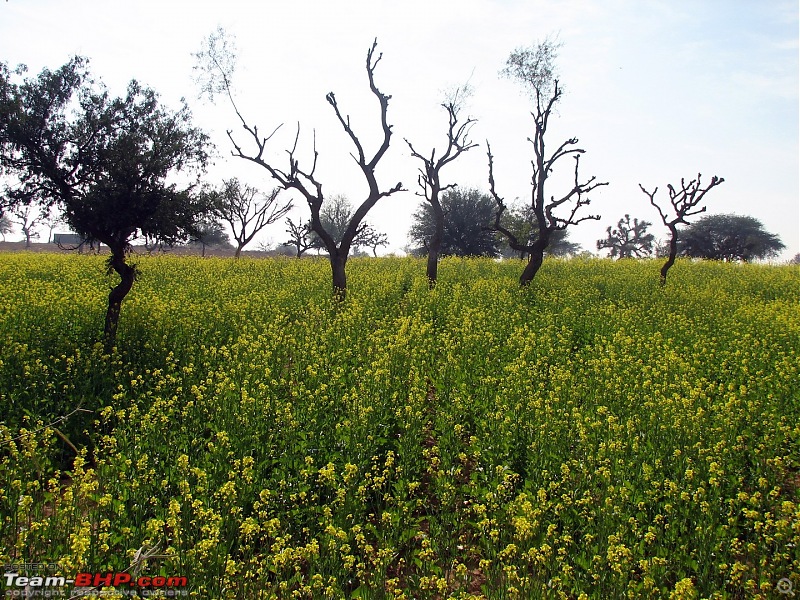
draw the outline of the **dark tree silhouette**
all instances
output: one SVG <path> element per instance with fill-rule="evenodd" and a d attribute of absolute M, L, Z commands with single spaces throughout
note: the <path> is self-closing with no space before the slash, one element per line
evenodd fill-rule
<path fill-rule="evenodd" d="M 448 113 L 447 145 L 441 156 L 436 159 L 436 148 L 432 149 L 429 158 L 416 151 L 411 142 L 405 140 L 413 156 L 422 161 L 423 165 L 419 170 L 418 183 L 423 192 L 417 194 L 423 196 L 431 206 L 430 214 L 433 218 L 433 232 L 425 242 L 428 256 L 427 261 L 427 275 L 430 288 L 434 287 L 438 276 L 438 262 L 444 238 L 445 220 L 445 212 L 440 201 L 440 193 L 452 188 L 456 184 L 441 184 L 441 170 L 463 153 L 476 146 L 468 138 L 469 132 L 475 120 L 468 117 L 460 123 L 460 115 L 465 97 L 469 94 L 469 90 L 465 85 L 456 89 L 446 101 L 441 105 Z"/>
<path fill-rule="evenodd" d="M 497 235 L 490 228 L 494 214 L 494 203 L 492 198 L 476 189 L 449 188 L 441 194 L 440 203 L 444 217 L 444 221 L 439 252 L 440 256 L 498 256 L 499 252 Z M 414 214 L 409 236 L 413 244 L 428 252 L 430 241 L 435 237 L 438 218 L 435 214 L 435 208 L 431 202 L 424 202 Z"/>
<path fill-rule="evenodd" d="M 754 217 L 731 214 L 707 215 L 684 229 L 678 244 L 679 255 L 706 259 L 728 261 L 748 261 L 776 256 L 785 246 L 777 235 L 765 231 L 762 223 Z"/>
<path fill-rule="evenodd" d="M 617 229 L 607 228 L 607 237 L 597 241 L 597 250 L 608 249 L 610 257 L 623 259 L 635 257 L 639 258 L 649 256 L 653 253 L 654 235 L 646 232 L 652 223 L 634 218 L 632 223 L 629 213 L 618 221 Z"/>
<path fill-rule="evenodd" d="M 578 216 L 580 209 L 591 204 L 587 194 L 596 188 L 608 184 L 596 181 L 596 176 L 581 182 L 579 175 L 580 155 L 586 151 L 575 146 L 578 142 L 578 138 L 571 138 L 563 142 L 551 153 L 547 152 L 545 143 L 550 117 L 563 92 L 555 75 L 555 61 L 558 45 L 549 39 L 532 48 L 515 50 L 509 57 L 504 74 L 520 82 L 533 98 L 535 109 L 531 112 L 534 122 L 533 138 L 528 138 L 533 147 L 534 158 L 531 162 L 533 171 L 531 181 L 532 189 L 530 206 L 535 218 L 537 234 L 533 242 L 519 238 L 504 225 L 504 216 L 507 206 L 496 190 L 491 149 L 487 140 L 490 192 L 496 203 L 495 218 L 491 228 L 505 236 L 508 244 L 516 252 L 528 254 L 530 258 L 520 277 L 520 285 L 525 286 L 531 282 L 542 265 L 545 253 L 555 232 L 588 220 L 599 220 L 598 215 Z M 548 181 L 558 161 L 566 156 L 575 156 L 574 184 L 562 196 L 548 195 Z M 565 210 L 564 217 L 556 214 L 558 209 Z"/>
<path fill-rule="evenodd" d="M 678 249 L 678 224 L 688 225 L 686 218 L 705 212 L 707 207 L 700 205 L 706 193 L 723 182 L 723 178 L 713 176 L 705 189 L 701 184 L 701 175 L 699 173 L 697 178 L 686 183 L 684 178 L 681 179 L 681 187 L 677 191 L 671 184 L 667 185 L 671 209 L 662 209 L 655 200 L 655 196 L 658 190 L 657 186 L 652 192 L 648 191 L 639 183 L 640 190 L 648 196 L 651 205 L 656 208 L 664 225 L 670 230 L 669 249 L 667 259 L 661 270 L 660 281 L 662 286 L 666 284 L 667 274 L 675 261 Z"/>
<path fill-rule="evenodd" d="M 352 128 L 349 116 L 343 116 L 334 92 L 327 93 L 326 100 L 331 106 L 338 121 L 349 138 L 355 150 L 352 155 L 367 184 L 367 196 L 355 210 L 341 240 L 337 242 L 331 232 L 325 229 L 320 217 L 325 198 L 322 184 L 315 176 L 318 157 L 315 143 L 310 167 L 301 167 L 297 152 L 300 130 L 299 125 L 292 148 L 287 151 L 288 165 L 282 168 L 265 156 L 266 146 L 278 128 L 264 136 L 255 125 L 251 125 L 240 112 L 232 94 L 231 79 L 235 62 L 235 55 L 224 31 L 220 28 L 204 42 L 204 48 L 196 56 L 199 62 L 198 68 L 206 77 L 201 82 L 202 90 L 210 96 L 225 91 L 254 150 L 246 152 L 230 130 L 228 136 L 234 148 L 233 155 L 263 167 L 282 188 L 296 191 L 307 201 L 311 214 L 311 227 L 328 253 L 331 267 L 334 295 L 339 299 L 344 299 L 346 292 L 346 263 L 354 241 L 365 217 L 378 201 L 403 189 L 401 183 L 382 191 L 375 174 L 377 166 L 388 150 L 392 133 L 387 117 L 390 96 L 381 92 L 375 84 L 374 74 L 383 54 L 376 53 L 377 39 L 367 52 L 366 69 L 370 91 L 378 101 L 380 112 L 381 139 L 377 149 L 369 156 L 359 137 Z"/>
<path fill-rule="evenodd" d="M 102 85 L 93 81 L 88 71 L 86 59 L 77 56 L 56 71 L 43 70 L 37 78 L 14 82 L 6 65 L 0 66 L 0 162 L 17 179 L 11 192 L 12 200 L 37 199 L 47 207 L 58 204 L 63 210 L 66 223 L 90 243 L 100 242 L 110 249 L 109 268 L 119 275 L 120 281 L 109 293 L 104 329 L 105 346 L 110 350 L 115 343 L 121 303 L 133 286 L 137 268 L 126 260 L 132 240 L 140 235 L 170 243 L 185 240 L 193 230 L 198 216 L 207 209 L 198 201 L 191 184 L 183 189 L 166 181 L 177 173 L 203 172 L 207 161 L 208 137 L 191 125 L 191 116 L 186 104 L 175 113 L 160 106 L 156 93 L 131 80 L 125 97 L 112 99 Z"/>
<path fill-rule="evenodd" d="M 236 241 L 235 258 L 239 258 L 244 247 L 252 241 L 255 236 L 267 226 L 284 217 L 292 208 L 291 200 L 282 205 L 277 201 L 281 188 L 276 188 L 267 193 L 261 193 L 257 188 L 241 182 L 235 177 L 224 181 L 221 189 L 209 192 L 211 205 L 215 214 L 229 225 L 234 239 Z"/>
<path fill-rule="evenodd" d="M 366 224 L 366 226 L 363 230 L 358 238 L 357 246 L 360 247 L 370 248 L 372 251 L 373 257 L 377 257 L 377 249 L 380 247 L 385 247 L 389 245 L 388 235 L 377 230 L 370 224 Z"/>
<path fill-rule="evenodd" d="M 519 240 L 524 242 L 526 246 L 532 246 L 537 240 L 539 233 L 535 216 L 530 205 L 523 206 L 510 206 L 503 216 L 503 225 Z M 577 254 L 582 250 L 580 244 L 569 241 L 569 230 L 561 229 L 553 232 L 545 252 L 545 256 L 565 256 Z M 530 259 L 529 253 L 525 251 L 516 251 L 509 246 L 504 236 L 501 245 L 501 254 L 506 257 L 517 257 L 521 259 Z"/>
<path fill-rule="evenodd" d="M 197 224 L 195 233 L 190 237 L 190 243 L 200 245 L 201 249 L 201 256 L 205 257 L 206 248 L 220 247 L 227 248 L 231 247 L 230 241 L 224 229 L 223 224 L 213 218 L 206 217 Z"/>
<path fill-rule="evenodd" d="M 284 245 L 295 248 L 295 257 L 300 258 L 307 250 L 315 248 L 315 240 L 312 234 L 310 221 L 302 221 L 297 224 L 294 223 L 290 217 L 286 219 L 287 226 L 286 233 L 290 236 L 288 240 L 284 242 Z"/>

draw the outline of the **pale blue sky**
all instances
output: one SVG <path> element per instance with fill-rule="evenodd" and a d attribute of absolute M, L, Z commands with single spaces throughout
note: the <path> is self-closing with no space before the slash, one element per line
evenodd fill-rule
<path fill-rule="evenodd" d="M 471 136 L 477 142 L 492 141 L 498 191 L 508 199 L 529 194 L 529 106 L 515 85 L 496 76 L 510 51 L 556 33 L 563 44 L 558 65 L 566 93 L 548 138 L 552 146 L 574 135 L 586 151 L 581 172 L 611 183 L 593 196 L 592 209 L 603 218 L 572 229 L 572 238 L 594 252 L 596 240 L 625 213 L 654 222 L 656 236 L 665 235 L 638 184 L 662 189 L 684 177 L 720 175 L 727 181 L 708 195 L 708 213 L 731 212 L 756 216 L 788 246 L 783 259 L 800 252 L 800 206 L 798 188 L 798 3 L 793 0 L 695 0 L 443 1 L 386 1 L 215 2 L 174 0 L 105 1 L 11 0 L 0 4 L 0 61 L 29 64 L 31 72 L 60 65 L 76 52 L 90 57 L 93 69 L 118 94 L 134 76 L 159 91 L 168 105 L 186 96 L 200 125 L 212 132 L 221 156 L 208 178 L 213 182 L 234 175 L 262 187 L 272 187 L 258 168 L 230 158 L 225 129 L 238 126 L 228 106 L 201 104 L 192 81 L 192 53 L 218 24 L 236 36 L 241 65 L 235 84 L 244 115 L 265 129 L 287 123 L 274 142 L 274 158 L 281 160 L 300 120 L 307 148 L 315 128 L 320 152 L 319 175 L 328 194 L 343 193 L 356 203 L 364 189 L 349 155 L 351 149 L 324 97 L 331 90 L 369 144 L 379 132 L 374 99 L 368 91 L 364 69 L 365 53 L 376 35 L 384 55 L 375 77 L 381 90 L 392 95 L 389 114 L 395 135 L 379 176 L 388 188 L 400 179 L 409 191 L 380 201 L 370 220 L 389 234 L 393 248 L 402 248 L 416 205 L 416 167 L 402 138 L 409 138 L 419 150 L 442 143 L 446 117 L 438 105 L 444 89 L 469 79 L 475 89 L 470 112 L 479 120 Z M 474 149 L 444 174 L 449 181 L 487 189 L 485 147 Z M 277 242 L 284 237 L 283 226 L 275 224 L 265 235 Z M 307 215 L 307 208 L 299 205 L 296 216 Z"/>

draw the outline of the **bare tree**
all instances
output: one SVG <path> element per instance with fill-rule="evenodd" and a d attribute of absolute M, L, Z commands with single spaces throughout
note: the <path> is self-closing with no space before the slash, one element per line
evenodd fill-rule
<path fill-rule="evenodd" d="M 433 234 L 427 244 L 428 257 L 427 262 L 427 278 L 431 289 L 435 286 L 438 274 L 438 262 L 444 235 L 444 226 L 445 214 L 439 198 L 440 193 L 455 186 L 457 184 L 442 184 L 440 175 L 443 167 L 452 162 L 463 153 L 476 146 L 468 138 L 469 132 L 475 120 L 468 117 L 461 123 L 459 116 L 463 106 L 463 101 L 471 93 L 468 84 L 457 88 L 441 106 L 447 111 L 448 117 L 447 144 L 443 153 L 437 160 L 435 148 L 431 149 L 430 158 L 419 153 L 407 139 L 405 140 L 413 156 L 422 161 L 423 165 L 419 170 L 418 183 L 422 190 L 418 195 L 423 196 L 431 206 L 434 219 L 434 229 Z"/>
<path fill-rule="evenodd" d="M 235 258 L 239 258 L 244 247 L 251 242 L 254 237 L 267 226 L 284 217 L 292 208 L 291 201 L 281 204 L 277 202 L 278 195 L 283 190 L 276 188 L 268 193 L 262 194 L 254 187 L 242 183 L 236 178 L 224 180 L 222 189 L 212 192 L 212 200 L 213 212 L 230 226 L 233 237 L 236 242 Z"/>
<path fill-rule="evenodd" d="M 61 213 L 57 206 L 52 206 L 47 212 L 42 221 L 43 225 L 48 228 L 48 237 L 47 244 L 51 243 L 53 239 L 53 232 L 56 227 L 65 224 L 63 213 Z"/>
<path fill-rule="evenodd" d="M 363 227 L 361 232 L 354 242 L 354 246 L 370 248 L 372 251 L 373 257 L 377 257 L 377 248 L 389 246 L 388 235 L 375 229 L 371 224 L 368 223 Z"/>
<path fill-rule="evenodd" d="M 326 99 L 333 109 L 336 117 L 353 144 L 355 152 L 351 154 L 366 180 L 368 191 L 366 197 L 356 209 L 342 238 L 338 243 L 321 222 L 320 215 L 325 198 L 322 184 L 315 176 L 318 157 L 315 140 L 313 148 L 313 159 L 309 167 L 301 167 L 296 153 L 301 130 L 299 124 L 292 149 L 288 150 L 288 166 L 279 167 L 264 155 L 268 143 L 278 128 L 266 136 L 261 133 L 256 125 L 251 125 L 244 117 L 235 102 L 231 87 L 231 78 L 235 64 L 235 53 L 223 30 L 219 29 L 205 41 L 203 50 L 195 56 L 199 62 L 198 68 L 205 78 L 201 82 L 202 92 L 212 95 L 225 91 L 247 136 L 254 147 L 253 152 L 246 152 L 230 130 L 228 136 L 233 146 L 233 155 L 263 167 L 282 189 L 295 190 L 307 201 L 311 214 L 311 228 L 317 235 L 328 253 L 331 266 L 334 295 L 343 300 L 346 292 L 346 264 L 353 242 L 366 215 L 379 200 L 403 189 L 401 182 L 386 191 L 381 191 L 375 173 L 376 167 L 389 148 L 392 131 L 387 119 L 389 96 L 381 92 L 375 84 L 374 73 L 383 56 L 376 52 L 377 39 L 367 52 L 366 69 L 370 90 L 379 103 L 382 138 L 378 149 L 369 156 L 351 125 L 349 116 L 343 115 L 333 92 L 327 94 Z"/>
<path fill-rule="evenodd" d="M 9 212 L 19 226 L 24 236 L 26 245 L 26 249 L 30 248 L 33 239 L 38 239 L 39 235 L 35 230 L 46 218 L 49 211 L 40 205 L 32 203 L 21 203 L 11 208 Z"/>
<path fill-rule="evenodd" d="M 656 208 L 664 225 L 670 230 L 669 251 L 667 260 L 661 269 L 660 278 L 661 286 L 665 285 L 668 271 L 674 263 L 677 255 L 678 235 L 678 224 L 688 225 L 686 218 L 706 211 L 706 205 L 700 206 L 701 201 L 707 192 L 724 181 L 721 177 L 713 176 L 705 189 L 701 184 L 701 177 L 699 173 L 697 177 L 686 184 L 684 177 L 681 180 L 680 189 L 676 190 L 671 184 L 667 184 L 671 209 L 662 210 L 655 200 L 655 196 L 658 190 L 657 186 L 652 192 L 648 191 L 639 183 L 640 190 L 647 195 L 652 206 Z"/>
<path fill-rule="evenodd" d="M 634 218 L 632 224 L 630 215 L 626 214 L 618 222 L 617 229 L 607 228 L 607 237 L 597 241 L 597 250 L 609 249 L 609 257 L 629 258 L 634 257 L 640 258 L 651 255 L 653 251 L 654 235 L 646 232 L 652 223 Z"/>
<path fill-rule="evenodd" d="M 578 138 L 571 138 L 565 141 L 551 153 L 546 152 L 545 140 L 550 117 L 563 92 L 555 75 L 554 62 L 559 45 L 549 38 L 532 48 L 518 49 L 510 55 L 503 74 L 520 82 L 531 95 L 534 101 L 534 109 L 531 113 L 534 120 L 533 138 L 527 138 L 534 148 L 534 158 L 531 162 L 533 171 L 531 181 L 532 188 L 530 205 L 538 232 L 533 242 L 520 239 L 503 224 L 503 214 L 507 207 L 504 200 L 497 194 L 493 171 L 493 156 L 487 140 L 490 192 L 496 203 L 495 221 L 490 228 L 503 234 L 514 251 L 529 255 L 529 260 L 520 278 L 520 283 L 523 287 L 531 282 L 542 265 L 545 252 L 555 232 L 588 220 L 599 220 L 599 215 L 578 216 L 580 209 L 591 204 L 587 194 L 598 187 L 609 184 L 598 182 L 594 176 L 582 182 L 579 176 L 579 159 L 585 150 L 575 147 L 578 142 Z M 547 184 L 557 162 L 567 156 L 574 156 L 575 160 L 573 186 L 561 196 L 547 195 Z M 558 209 L 566 209 L 566 216 L 558 216 L 554 213 Z"/>
<path fill-rule="evenodd" d="M 297 258 L 300 258 L 306 251 L 315 247 L 315 241 L 312 234 L 310 221 L 301 221 L 295 224 L 290 217 L 286 219 L 287 226 L 286 233 L 291 237 L 283 244 L 295 248 Z"/>

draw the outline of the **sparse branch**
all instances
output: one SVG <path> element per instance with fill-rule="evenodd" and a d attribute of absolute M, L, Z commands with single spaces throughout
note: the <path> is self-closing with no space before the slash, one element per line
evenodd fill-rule
<path fill-rule="evenodd" d="M 661 286 L 665 285 L 668 271 L 675 262 L 677 254 L 678 224 L 689 224 L 685 218 L 706 212 L 706 205 L 699 206 L 704 197 L 711 189 L 724 182 L 724 178 L 713 176 L 710 181 L 704 188 L 701 184 L 701 173 L 696 178 L 687 183 L 682 177 L 679 191 L 669 183 L 667 187 L 670 203 L 674 216 L 669 214 L 656 202 L 655 198 L 658 188 L 650 192 L 639 183 L 640 190 L 648 196 L 650 204 L 656 208 L 664 224 L 670 231 L 669 251 L 668 258 L 661 270 Z"/>
<path fill-rule="evenodd" d="M 444 191 L 455 187 L 455 184 L 443 184 L 441 180 L 441 172 L 444 167 L 455 160 L 463 153 L 478 145 L 469 141 L 469 132 L 476 121 L 469 116 L 462 122 L 460 118 L 462 99 L 468 92 L 468 86 L 464 85 L 457 88 L 441 106 L 446 110 L 448 116 L 447 143 L 445 150 L 437 160 L 437 148 L 432 149 L 429 158 L 419 153 L 408 139 L 405 140 L 413 156 L 421 161 L 423 166 L 419 168 L 418 183 L 423 192 L 417 194 L 424 197 L 431 206 L 434 221 L 433 234 L 430 240 L 424 241 L 428 251 L 427 275 L 430 287 L 434 286 L 438 276 L 438 260 L 443 241 L 445 214 L 440 201 L 440 194 Z"/>
<path fill-rule="evenodd" d="M 496 190 L 493 170 L 494 158 L 492 154 L 489 141 L 486 141 L 487 148 L 489 177 L 489 193 L 495 201 L 497 208 L 494 215 L 494 222 L 491 229 L 500 233 L 506 237 L 509 247 L 518 252 L 526 253 L 531 251 L 531 246 L 521 243 L 514 233 L 513 233 L 502 224 L 503 213 L 508 209 L 503 200 L 498 194 Z"/>
<path fill-rule="evenodd" d="M 248 123 L 236 105 L 231 89 L 231 81 L 225 63 L 212 59 L 220 54 L 212 36 L 207 43 L 208 51 L 195 55 L 204 62 L 207 71 L 212 71 L 221 79 L 217 89 L 225 90 L 243 128 L 252 142 L 254 150 L 250 153 L 235 139 L 231 131 L 226 132 L 233 146 L 232 155 L 258 165 L 265 169 L 281 188 L 297 190 L 306 201 L 311 212 L 310 227 L 328 252 L 332 267 L 334 294 L 343 299 L 346 287 L 345 265 L 352 244 L 359 232 L 361 223 L 366 215 L 380 198 L 389 196 L 403 189 L 401 182 L 386 191 L 380 191 L 374 172 L 377 165 L 388 149 L 391 136 L 391 127 L 388 123 L 387 116 L 389 96 L 380 92 L 375 83 L 374 73 L 383 55 L 376 53 L 377 39 L 367 53 L 366 68 L 371 92 L 377 97 L 380 106 L 383 140 L 372 158 L 368 160 L 363 145 L 351 125 L 349 116 L 344 116 L 333 92 L 327 94 L 326 99 L 333 109 L 336 117 L 355 147 L 356 152 L 351 154 L 359 166 L 367 182 L 368 192 L 366 199 L 359 205 L 340 240 L 336 240 L 325 228 L 320 218 L 324 200 L 322 183 L 315 176 L 318 157 L 315 135 L 312 159 L 310 170 L 302 168 L 297 156 L 300 133 L 299 124 L 292 148 L 287 151 L 288 167 L 280 168 L 266 156 L 267 145 L 280 127 L 265 137 L 261 135 L 257 127 Z"/>
<path fill-rule="evenodd" d="M 562 142 L 551 154 L 547 154 L 545 141 L 550 118 L 557 102 L 561 99 L 563 92 L 555 73 L 555 59 L 559 44 L 551 39 L 547 39 L 535 47 L 515 50 L 510 56 L 502 73 L 520 82 L 534 100 L 534 109 L 531 113 L 534 128 L 532 137 L 527 138 L 533 148 L 530 215 L 531 224 L 535 229 L 531 234 L 528 245 L 523 244 L 502 222 L 505 206 L 496 193 L 491 191 L 497 205 L 493 229 L 503 234 L 508 240 L 510 248 L 530 254 L 530 259 L 520 278 L 521 285 L 526 285 L 532 281 L 542 264 L 545 252 L 556 232 L 565 231 L 568 226 L 601 218 L 596 215 L 580 216 L 579 211 L 590 203 L 587 193 L 608 183 L 598 182 L 594 176 L 584 182 L 580 182 L 579 173 L 580 156 L 586 151 L 575 146 L 579 139 L 572 137 Z M 563 195 L 546 194 L 549 179 L 559 161 L 566 156 L 575 156 L 574 179 L 572 187 Z M 494 179 L 490 152 L 490 185 L 494 191 Z M 556 209 L 567 212 L 566 216 L 556 215 Z"/>

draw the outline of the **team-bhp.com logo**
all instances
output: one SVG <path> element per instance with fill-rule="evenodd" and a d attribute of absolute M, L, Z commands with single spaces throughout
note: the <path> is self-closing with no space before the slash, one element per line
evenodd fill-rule
<path fill-rule="evenodd" d="M 65 588 L 72 588 L 69 597 L 81 597 L 104 596 L 104 588 L 113 587 L 116 595 L 145 597 L 149 596 L 174 597 L 187 595 L 187 576 L 142 576 L 134 577 L 130 573 L 122 572 L 91 573 L 87 572 L 78 573 L 74 578 L 41 573 L 21 575 L 21 569 L 7 569 L 3 576 L 6 597 L 55 597 L 66 596 Z"/>

